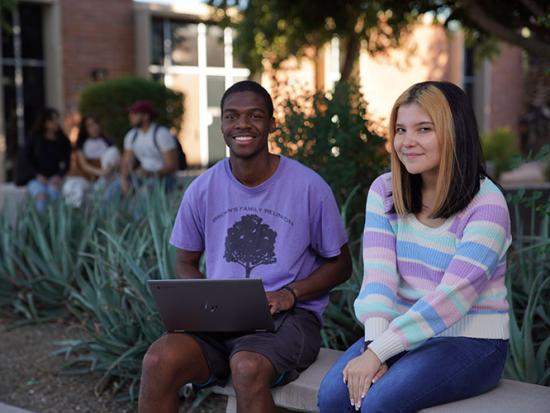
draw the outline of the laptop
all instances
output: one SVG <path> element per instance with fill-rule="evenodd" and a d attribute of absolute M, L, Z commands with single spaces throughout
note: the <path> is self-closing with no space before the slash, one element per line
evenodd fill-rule
<path fill-rule="evenodd" d="M 276 331 L 270 312 L 262 280 L 258 279 L 228 279 L 224 280 L 202 279 L 171 279 L 169 280 L 149 280 L 148 284 L 166 330 L 170 333 L 187 332 L 254 332 Z"/>

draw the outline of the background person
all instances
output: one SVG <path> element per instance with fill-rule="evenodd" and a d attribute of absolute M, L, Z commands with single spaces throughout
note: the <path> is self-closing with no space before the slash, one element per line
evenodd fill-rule
<path fill-rule="evenodd" d="M 129 109 L 129 121 L 132 128 L 124 137 L 124 149 L 121 168 L 120 187 L 123 194 L 127 194 L 132 186 L 139 187 L 145 184 L 151 183 L 154 178 L 159 179 L 166 189 L 171 189 L 175 183 L 174 174 L 178 168 L 178 161 L 176 147 L 176 142 L 167 128 L 154 122 L 156 112 L 151 102 L 146 100 L 135 101 Z M 139 165 L 135 166 L 137 161 Z"/>
<path fill-rule="evenodd" d="M 71 205 L 77 207 L 81 206 L 86 192 L 90 189 L 90 183 L 94 183 L 94 188 L 99 189 L 105 188 L 110 181 L 111 183 L 116 175 L 120 160 L 120 153 L 111 140 L 105 137 L 101 129 L 99 121 L 93 116 L 87 115 L 82 118 L 80 123 L 78 137 L 76 143 L 76 158 L 77 169 L 81 176 L 70 176 L 63 186 L 63 194 L 66 201 Z M 108 163 L 103 160 L 110 157 L 114 160 Z"/>
<path fill-rule="evenodd" d="M 70 142 L 60 127 L 60 120 L 58 111 L 51 108 L 45 108 L 37 119 L 24 150 L 24 155 L 28 164 L 34 172 L 34 177 L 27 185 L 28 191 L 35 200 L 37 209 L 42 212 L 50 202 L 55 201 L 59 196 L 63 179 L 67 173 L 70 165 L 71 149 Z"/>
<path fill-rule="evenodd" d="M 506 360 L 509 332 L 507 291 L 505 286 L 506 252 L 511 242 L 509 215 L 506 202 L 500 190 L 486 174 L 474 113 L 465 93 L 455 85 L 445 82 L 424 82 L 412 86 L 398 98 L 391 112 L 389 134 L 392 146 L 391 173 L 382 175 L 373 182 L 368 195 L 363 243 L 364 277 L 360 293 L 355 302 L 355 312 L 365 329 L 365 336 L 350 347 L 326 375 L 320 387 L 319 406 L 321 413 L 349 412 L 355 410 L 366 412 L 415 412 L 431 406 L 476 396 L 496 387 Z"/>

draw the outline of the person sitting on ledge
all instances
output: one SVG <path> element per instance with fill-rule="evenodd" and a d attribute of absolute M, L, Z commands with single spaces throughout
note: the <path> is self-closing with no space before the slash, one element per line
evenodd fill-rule
<path fill-rule="evenodd" d="M 199 388 L 225 384 L 230 376 L 236 393 L 238 412 L 267 413 L 277 411 L 269 388 L 282 385 L 297 378 L 300 373 L 315 361 L 320 350 L 322 314 L 328 302 L 328 291 L 348 279 L 351 273 L 351 262 L 347 245 L 347 237 L 332 190 L 319 175 L 294 160 L 270 153 L 268 149 L 268 137 L 274 126 L 272 99 L 268 92 L 255 81 L 243 81 L 230 86 L 221 99 L 222 124 L 221 129 L 231 156 L 219 162 L 193 181 L 185 193 L 174 224 L 171 242 L 177 249 L 177 276 L 183 278 L 204 278 L 199 269 L 199 259 L 206 252 L 206 271 L 208 278 L 262 278 L 277 332 L 260 332 L 248 334 L 166 334 L 150 346 L 143 360 L 139 405 L 139 412 L 176 412 L 178 407 L 178 391 L 185 383 L 192 383 Z"/>

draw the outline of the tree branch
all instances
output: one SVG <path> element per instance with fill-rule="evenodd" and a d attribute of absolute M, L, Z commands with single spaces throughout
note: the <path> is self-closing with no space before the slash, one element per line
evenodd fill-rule
<path fill-rule="evenodd" d="M 545 12 L 544 11 L 536 2 L 537 1 L 529 0 L 520 0 L 520 2 L 536 16 L 539 17 L 545 16 Z"/>
<path fill-rule="evenodd" d="M 471 21 L 478 25 L 480 29 L 494 35 L 504 41 L 517 46 L 532 54 L 545 57 L 550 58 L 550 45 L 544 42 L 531 38 L 525 38 L 513 30 L 511 30 L 493 19 L 474 1 L 470 0 L 465 0 L 458 3 L 464 12 Z"/>

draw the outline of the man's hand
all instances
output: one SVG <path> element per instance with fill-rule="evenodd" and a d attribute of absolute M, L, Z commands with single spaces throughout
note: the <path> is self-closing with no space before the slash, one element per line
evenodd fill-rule
<path fill-rule="evenodd" d="M 139 177 L 143 179 L 155 176 L 154 172 L 148 171 L 140 167 L 141 168 L 136 169 L 135 174 Z"/>
<path fill-rule="evenodd" d="M 382 369 L 382 364 L 376 355 L 372 350 L 368 349 L 363 354 L 351 360 L 346 366 L 343 371 L 343 381 L 347 384 L 350 397 L 350 401 L 357 411 L 360 409 L 361 403 L 372 383 L 375 378 L 379 378 L 384 374 L 386 370 Z"/>
<path fill-rule="evenodd" d="M 266 294 L 269 307 L 272 315 L 276 314 L 280 312 L 288 310 L 294 307 L 295 303 L 293 294 L 286 289 L 282 289 L 275 292 L 267 292 Z"/>

